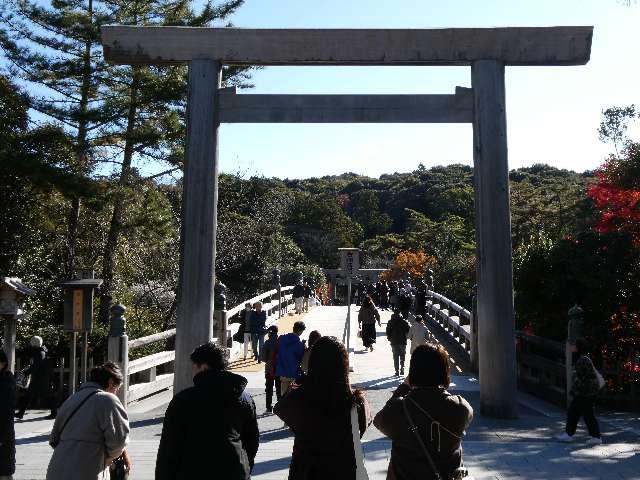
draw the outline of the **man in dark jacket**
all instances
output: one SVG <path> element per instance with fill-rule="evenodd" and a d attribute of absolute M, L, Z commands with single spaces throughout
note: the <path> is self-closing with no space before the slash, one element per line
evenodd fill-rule
<path fill-rule="evenodd" d="M 252 349 L 254 355 L 254 359 L 259 363 L 261 363 L 262 353 L 264 342 L 264 338 L 266 331 L 266 318 L 267 320 L 266 312 L 262 308 L 262 303 L 257 301 L 254 307 L 256 308 L 250 313 L 249 320 L 249 327 L 251 335 Z"/>
<path fill-rule="evenodd" d="M 254 400 L 246 391 L 247 380 L 242 376 L 226 371 L 227 363 L 224 350 L 210 341 L 196 348 L 191 355 L 194 374 L 194 386 L 179 392 L 171 401 L 166 412 L 158 451 L 155 474 L 155 480 L 176 480 L 214 478 L 241 480 L 249 480 L 259 442 L 259 433 Z"/>
<path fill-rule="evenodd" d="M 410 329 L 410 325 L 402 316 L 399 312 L 394 312 L 386 327 L 386 335 L 392 348 L 392 352 L 396 376 L 400 375 L 404 375 L 404 369 L 407 340 L 407 336 Z"/>
<path fill-rule="evenodd" d="M 293 326 L 293 333 L 280 336 L 279 341 L 275 375 L 281 378 L 281 395 L 285 395 L 290 387 L 301 374 L 301 362 L 304 351 L 304 345 L 300 338 L 306 327 L 302 321 L 296 321 Z"/>

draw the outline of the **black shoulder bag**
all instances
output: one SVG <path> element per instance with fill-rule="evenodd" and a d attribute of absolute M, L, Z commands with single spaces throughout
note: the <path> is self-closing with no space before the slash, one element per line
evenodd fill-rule
<path fill-rule="evenodd" d="M 410 428 L 419 444 L 433 471 L 437 480 L 443 480 L 441 475 L 433 459 L 420 435 L 416 426 L 410 414 L 406 402 L 406 397 L 402 399 L 402 404 L 405 416 L 409 424 Z M 468 476 L 468 470 L 462 467 L 455 470 L 451 480 L 460 480 Z"/>

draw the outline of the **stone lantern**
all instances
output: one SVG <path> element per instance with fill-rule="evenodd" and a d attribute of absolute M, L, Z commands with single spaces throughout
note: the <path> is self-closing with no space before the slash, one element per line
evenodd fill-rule
<path fill-rule="evenodd" d="M 14 277 L 0 277 L 0 317 L 4 324 L 4 349 L 7 355 L 10 370 L 14 372 L 15 361 L 16 325 L 18 320 L 23 314 L 22 306 L 25 298 L 34 294 L 34 291 L 22 283 L 21 279 Z"/>

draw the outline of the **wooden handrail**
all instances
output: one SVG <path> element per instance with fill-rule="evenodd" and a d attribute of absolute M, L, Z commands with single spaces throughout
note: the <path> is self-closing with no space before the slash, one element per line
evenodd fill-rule
<path fill-rule="evenodd" d="M 128 346 L 129 350 L 135 349 L 158 341 L 167 339 L 173 337 L 176 333 L 176 328 L 150 335 L 136 339 L 130 340 L 128 342 Z"/>

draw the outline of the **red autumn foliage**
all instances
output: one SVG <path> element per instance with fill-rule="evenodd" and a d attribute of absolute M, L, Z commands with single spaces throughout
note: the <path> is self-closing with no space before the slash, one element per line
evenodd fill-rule
<path fill-rule="evenodd" d="M 596 231 L 601 233 L 624 232 L 630 233 L 636 246 L 640 246 L 640 189 L 631 183 L 622 180 L 621 176 L 628 167 L 625 163 L 613 158 L 605 163 L 596 173 L 597 182 L 588 188 L 587 195 L 591 198 L 600 214 L 595 226 Z"/>

